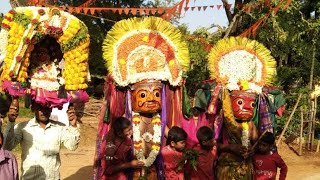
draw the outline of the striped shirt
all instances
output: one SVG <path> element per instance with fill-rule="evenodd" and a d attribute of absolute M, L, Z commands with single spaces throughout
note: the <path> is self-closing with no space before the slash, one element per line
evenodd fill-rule
<path fill-rule="evenodd" d="M 39 179 L 54 180 L 60 179 L 60 175 L 59 168 L 61 163 L 59 153 L 61 144 L 63 144 L 67 149 L 71 150 L 75 150 L 78 146 L 80 138 L 80 134 L 79 129 L 71 126 L 68 127 L 59 122 L 51 121 L 51 119 L 45 128 L 41 128 L 37 122 L 34 118 L 28 121 L 20 123 L 14 126 L 14 123 L 9 122 L 6 129 L 4 134 L 6 138 L 4 146 L 5 149 L 12 150 L 16 145 L 20 143 L 22 151 L 21 157 L 22 161 L 22 174 L 21 178 L 24 180 L 35 180 Z"/>

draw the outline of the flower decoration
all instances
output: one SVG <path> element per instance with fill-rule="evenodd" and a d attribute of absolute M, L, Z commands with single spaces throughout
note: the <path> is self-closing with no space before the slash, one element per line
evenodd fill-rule
<path fill-rule="evenodd" d="M 20 62 L 22 59 L 22 57 L 21 56 L 17 56 L 16 59 L 16 61 Z"/>
<path fill-rule="evenodd" d="M 38 22 L 38 20 L 36 19 L 32 19 L 31 22 L 33 25 L 37 24 Z"/>
<path fill-rule="evenodd" d="M 18 7 L 7 13 L 1 25 L 2 29 L 0 33 L 1 44 L 0 45 L 0 62 L 4 62 L 1 68 L 2 69 L 1 78 L 4 81 L 16 81 L 20 83 L 26 83 L 30 76 L 29 71 L 30 73 L 30 56 L 35 44 L 40 41 L 44 37 L 48 35 L 57 39 L 63 53 L 64 61 L 64 68 L 62 76 L 58 77 L 60 85 L 63 85 L 67 91 L 75 91 L 87 89 L 88 63 L 88 50 L 90 39 L 87 27 L 78 19 L 74 16 L 68 13 L 55 8 L 31 7 Z M 50 89 L 57 89 L 55 88 L 46 87 Z"/>
<path fill-rule="evenodd" d="M 155 17 L 148 17 L 144 18 L 134 18 L 120 21 L 114 25 L 112 29 L 108 33 L 103 45 L 103 56 L 107 63 L 108 69 L 111 73 L 116 83 L 120 86 L 126 86 L 130 84 L 138 82 L 144 79 L 151 79 L 167 81 L 173 86 L 177 86 L 182 79 L 183 73 L 187 71 L 189 67 L 189 57 L 187 44 L 183 40 L 182 36 L 179 30 L 163 19 Z"/>
<path fill-rule="evenodd" d="M 151 122 L 153 126 L 153 130 L 154 134 L 152 135 L 151 133 L 147 132 L 145 132 L 142 136 L 139 129 L 141 118 L 139 114 L 134 112 L 132 120 L 133 124 L 133 137 L 134 149 L 134 153 L 138 160 L 145 162 L 145 167 L 150 167 L 154 162 L 160 150 L 161 134 L 161 122 L 159 114 L 155 114 L 152 118 Z M 143 153 L 142 146 L 142 139 L 143 139 L 147 142 L 152 142 L 152 149 L 148 157 L 145 157 Z"/>
<path fill-rule="evenodd" d="M 42 17 L 45 13 L 44 9 L 39 9 L 38 12 Z"/>
<path fill-rule="evenodd" d="M 212 49 L 209 55 L 208 63 L 210 72 L 211 78 L 217 81 L 218 83 L 225 84 L 228 89 L 231 90 L 249 89 L 258 93 L 262 91 L 262 86 L 271 84 L 276 74 L 276 62 L 272 56 L 270 51 L 261 44 L 256 41 L 245 38 L 237 37 L 231 37 L 229 38 L 220 40 Z"/>

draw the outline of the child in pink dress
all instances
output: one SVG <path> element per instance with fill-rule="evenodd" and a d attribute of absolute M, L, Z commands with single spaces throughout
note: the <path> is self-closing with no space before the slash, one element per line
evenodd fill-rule
<path fill-rule="evenodd" d="M 106 154 L 105 159 L 106 157 L 106 169 L 103 175 L 102 180 L 108 179 L 113 180 L 127 180 L 128 176 L 126 170 L 130 168 L 140 168 L 144 166 L 144 162 L 136 160 L 131 160 L 130 156 L 132 149 L 132 142 L 131 138 L 132 134 L 132 126 L 131 121 L 123 117 L 119 117 L 113 121 L 111 129 L 107 136 Z"/>
<path fill-rule="evenodd" d="M 272 152 L 272 147 L 274 146 L 275 138 L 273 134 L 269 132 L 267 132 L 261 139 L 258 145 L 258 150 L 256 154 L 255 153 L 253 161 L 254 167 L 254 179 L 259 180 L 266 180 L 264 179 L 272 180 L 276 180 L 277 168 L 280 168 L 280 173 L 279 180 L 285 180 L 286 178 L 287 172 L 288 170 L 287 166 L 281 157 L 277 152 Z"/>
<path fill-rule="evenodd" d="M 182 152 L 184 149 L 186 145 L 185 141 L 187 137 L 187 133 L 181 128 L 176 126 L 174 126 L 169 130 L 168 135 L 167 142 L 167 146 L 164 147 L 161 152 L 163 158 L 164 164 L 165 179 L 168 180 L 183 180 L 184 178 L 184 169 L 182 168 L 183 169 L 178 168 L 178 167 L 183 155 Z"/>

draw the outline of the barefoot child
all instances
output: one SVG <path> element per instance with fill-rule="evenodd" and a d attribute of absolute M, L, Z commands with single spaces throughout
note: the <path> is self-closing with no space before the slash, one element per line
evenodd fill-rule
<path fill-rule="evenodd" d="M 263 179 L 276 180 L 277 168 L 280 168 L 280 173 L 279 180 L 285 180 L 286 178 L 287 172 L 288 170 L 286 164 L 278 153 L 273 153 L 272 150 L 273 144 L 274 146 L 275 139 L 273 134 L 269 132 L 267 132 L 261 139 L 258 145 L 258 150 L 257 152 L 254 156 L 254 162 L 253 160 L 255 172 L 254 176 L 256 180 L 265 180 Z"/>
<path fill-rule="evenodd" d="M 136 160 L 131 160 L 130 156 L 132 149 L 132 143 L 131 139 L 132 133 L 132 127 L 131 122 L 127 119 L 123 117 L 119 117 L 113 121 L 112 128 L 108 135 L 107 134 L 106 156 L 107 163 L 106 170 L 102 178 L 103 179 L 109 179 L 126 180 L 128 176 L 126 170 L 130 168 L 141 168 L 144 164 L 144 162 Z"/>
<path fill-rule="evenodd" d="M 199 156 L 197 168 L 196 170 L 191 170 L 190 178 L 189 176 L 188 179 L 195 180 L 213 180 L 214 178 L 214 166 L 217 155 L 217 150 L 215 145 L 214 134 L 212 130 L 208 127 L 206 126 L 202 126 L 197 132 L 197 138 L 199 142 L 199 145 L 195 146 L 194 149 L 195 150 L 199 152 Z"/>
<path fill-rule="evenodd" d="M 166 180 L 183 180 L 184 178 L 183 169 L 179 169 L 178 166 L 179 163 L 182 158 L 182 152 L 184 149 L 186 145 L 185 141 L 187 137 L 187 133 L 181 128 L 176 126 L 174 126 L 169 130 L 168 134 L 167 145 L 162 150 L 162 155 L 164 163 L 164 167 L 165 177 Z"/>

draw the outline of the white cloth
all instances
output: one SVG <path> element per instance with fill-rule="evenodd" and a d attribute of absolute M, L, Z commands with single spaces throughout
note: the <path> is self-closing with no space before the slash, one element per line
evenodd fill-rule
<path fill-rule="evenodd" d="M 5 134 L 6 141 L 4 145 L 4 149 L 12 150 L 16 145 L 20 143 L 22 151 L 21 157 L 22 161 L 22 174 L 21 178 L 24 180 L 44 179 L 49 180 L 56 180 L 60 179 L 59 167 L 61 166 L 59 151 L 62 144 L 69 150 L 75 150 L 78 146 L 80 139 L 80 134 L 79 129 L 71 126 L 65 126 L 59 122 L 50 120 L 45 128 L 41 128 L 38 122 L 34 118 L 30 120 L 20 123 L 14 126 L 14 123 L 9 122 L 7 126 L 4 134 Z"/>
<path fill-rule="evenodd" d="M 53 108 L 51 114 L 50 119 L 56 121 L 58 121 L 68 126 L 69 124 L 69 122 L 67 112 L 69 104 L 70 103 L 66 103 L 62 106 L 64 107 L 60 110 L 57 108 Z"/>

